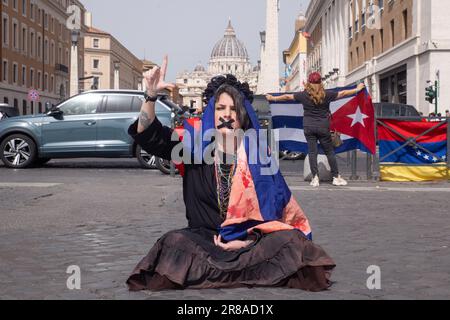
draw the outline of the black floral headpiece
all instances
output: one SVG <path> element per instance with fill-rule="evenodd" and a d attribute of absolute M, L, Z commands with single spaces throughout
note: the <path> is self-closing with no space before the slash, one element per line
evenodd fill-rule
<path fill-rule="evenodd" d="M 227 84 L 232 86 L 241 92 L 245 98 L 251 103 L 253 102 L 253 91 L 251 91 L 249 86 L 247 82 L 241 83 L 233 74 L 228 74 L 224 76 L 219 76 L 213 77 L 207 86 L 203 94 L 203 100 L 206 106 L 210 100 L 214 96 L 216 92 L 222 85 Z"/>

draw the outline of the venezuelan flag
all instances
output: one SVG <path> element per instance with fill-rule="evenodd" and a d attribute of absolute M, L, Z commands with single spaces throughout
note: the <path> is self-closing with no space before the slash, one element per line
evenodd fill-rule
<path fill-rule="evenodd" d="M 378 125 L 378 132 L 381 180 L 386 181 L 404 182 L 409 181 L 422 181 L 445 180 L 450 179 L 450 171 L 447 166 L 447 125 L 444 123 L 440 124 L 436 122 L 410 122 L 394 120 L 383 120 L 384 125 Z M 421 135 L 428 131 L 425 135 Z"/>

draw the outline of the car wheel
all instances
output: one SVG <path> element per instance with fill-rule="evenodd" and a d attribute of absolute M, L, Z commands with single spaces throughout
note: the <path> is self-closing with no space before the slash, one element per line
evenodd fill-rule
<path fill-rule="evenodd" d="M 282 160 L 286 160 L 287 155 L 287 151 L 280 151 L 279 154 L 279 159 Z"/>
<path fill-rule="evenodd" d="M 158 158 L 156 158 L 156 166 L 162 173 L 167 174 L 167 175 L 171 173 L 170 161 L 164 159 Z M 175 174 L 179 174 L 179 170 L 175 168 Z"/>
<path fill-rule="evenodd" d="M 293 160 L 291 161 L 301 160 L 305 160 L 306 156 L 304 153 L 298 152 L 292 152 L 287 155 L 287 160 Z"/>
<path fill-rule="evenodd" d="M 156 161 L 157 157 L 148 153 L 138 145 L 136 149 L 136 157 L 142 168 L 147 169 L 156 169 Z"/>
<path fill-rule="evenodd" d="M 37 157 L 37 152 L 36 145 L 32 139 L 27 136 L 19 134 L 15 134 L 7 137 L 3 140 L 0 146 L 0 157 L 6 167 L 18 169 L 27 168 L 33 165 Z"/>

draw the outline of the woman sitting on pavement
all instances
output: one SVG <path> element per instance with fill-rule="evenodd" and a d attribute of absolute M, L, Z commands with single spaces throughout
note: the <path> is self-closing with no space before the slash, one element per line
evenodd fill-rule
<path fill-rule="evenodd" d="M 320 291 L 331 287 L 330 275 L 335 263 L 322 248 L 312 242 L 309 222 L 287 186 L 279 171 L 272 174 L 262 174 L 264 167 L 260 161 L 252 162 L 248 141 L 233 134 L 240 129 L 259 131 L 259 123 L 251 105 L 252 93 L 246 83 L 242 84 L 232 75 L 213 77 L 204 94 L 207 104 L 201 121 L 185 124 L 185 129 L 202 135 L 201 152 L 211 146 L 212 162 L 208 163 L 205 157 L 195 164 L 184 162 L 183 191 L 188 228 L 169 232 L 160 238 L 145 257 L 137 265 L 127 281 L 129 289 L 133 291 L 142 290 L 222 288 L 269 286 L 297 288 L 312 291 Z M 129 133 L 142 148 L 150 153 L 168 160 L 175 160 L 172 154 L 179 142 L 171 138 L 173 130 L 162 125 L 155 116 L 155 103 L 157 92 L 173 86 L 164 82 L 167 65 L 167 56 L 160 69 L 156 68 L 145 75 L 147 94 L 139 119 L 129 128 Z M 183 139 L 183 156 L 187 152 L 191 160 L 198 155 L 192 153 L 191 137 L 185 133 Z M 216 135 L 207 139 L 207 133 L 212 129 Z"/>

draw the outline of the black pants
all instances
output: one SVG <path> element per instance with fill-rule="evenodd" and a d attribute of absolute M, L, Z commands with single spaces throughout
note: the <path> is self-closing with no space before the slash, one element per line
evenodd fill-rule
<path fill-rule="evenodd" d="M 339 175 L 338 167 L 333 145 L 330 131 L 328 128 L 314 127 L 305 127 L 304 132 L 308 145 L 310 166 L 313 177 L 318 175 L 318 146 L 317 144 L 319 140 L 321 146 L 324 150 L 330 165 L 332 177 L 338 177 Z"/>

